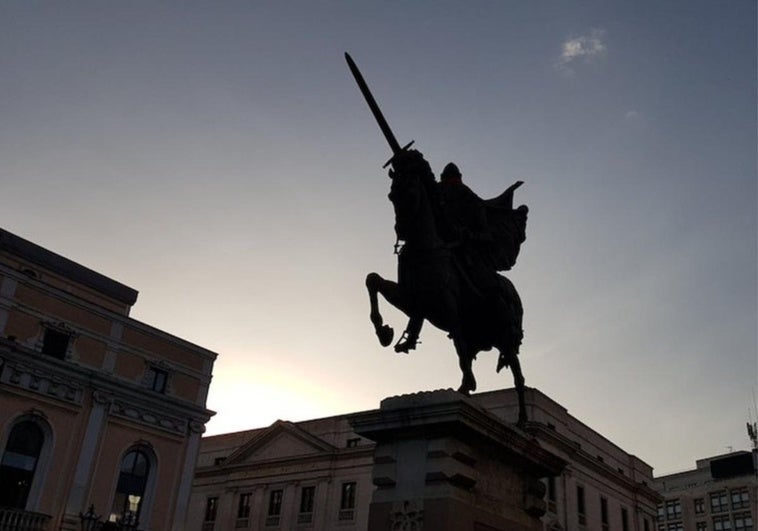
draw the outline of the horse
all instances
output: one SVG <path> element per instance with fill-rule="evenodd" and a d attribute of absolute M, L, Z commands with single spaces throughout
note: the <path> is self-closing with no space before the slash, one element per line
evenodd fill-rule
<path fill-rule="evenodd" d="M 395 331 L 384 323 L 378 304 L 378 294 L 409 317 L 409 323 L 395 350 L 403 353 L 413 348 L 424 320 L 447 333 L 454 345 L 462 375 L 458 392 L 467 395 L 476 390 L 476 380 L 471 366 L 478 353 L 496 348 L 499 352 L 498 372 L 503 366 L 510 366 L 519 401 L 518 424 L 524 424 L 527 420 L 524 398 L 525 383 L 518 357 L 523 332 L 521 327 L 523 311 L 519 296 L 509 279 L 492 271 L 493 278 L 487 293 L 477 287 L 458 250 L 441 235 L 442 214 L 437 185 L 430 166 L 420 153 L 410 149 L 396 156 L 389 174 L 392 181 L 389 196 L 395 215 L 395 229 L 399 244 L 403 243 L 398 253 L 398 282 L 388 280 L 373 272 L 367 275 L 366 282 L 370 303 L 370 318 L 381 345 L 385 347 L 392 343 Z"/>

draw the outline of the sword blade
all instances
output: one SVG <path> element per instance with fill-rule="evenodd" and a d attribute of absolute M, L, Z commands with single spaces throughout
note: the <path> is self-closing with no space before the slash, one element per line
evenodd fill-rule
<path fill-rule="evenodd" d="M 370 90 L 357 66 L 349 54 L 346 51 L 345 57 L 351 72 L 373 115 L 390 147 L 394 155 L 398 154 L 402 149 L 382 113 Z"/>

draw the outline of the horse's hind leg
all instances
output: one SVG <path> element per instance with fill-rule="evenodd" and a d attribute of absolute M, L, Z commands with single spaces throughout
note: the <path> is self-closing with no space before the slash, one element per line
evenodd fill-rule
<path fill-rule="evenodd" d="M 519 425 L 523 425 L 528 421 L 525 403 L 524 391 L 525 389 L 525 380 L 520 366 L 520 362 L 517 355 L 514 355 L 511 360 L 508 361 L 514 378 L 514 383 L 517 393 L 519 405 L 518 422 Z"/>
<path fill-rule="evenodd" d="M 471 392 L 475 391 L 477 386 L 472 367 L 474 357 L 464 340 L 460 339 L 460 334 L 453 335 L 453 340 L 459 360 L 459 364 L 462 374 L 461 386 L 459 387 L 458 392 L 468 396 Z"/>
<path fill-rule="evenodd" d="M 390 326 L 383 324 L 383 319 L 379 311 L 377 294 L 382 293 L 386 299 L 392 303 L 392 299 L 399 296 L 397 284 L 386 280 L 376 273 L 369 273 L 366 278 L 366 286 L 369 294 L 370 304 L 370 319 L 375 328 L 375 332 L 381 345 L 385 347 L 390 345 L 394 336 L 394 331 Z"/>

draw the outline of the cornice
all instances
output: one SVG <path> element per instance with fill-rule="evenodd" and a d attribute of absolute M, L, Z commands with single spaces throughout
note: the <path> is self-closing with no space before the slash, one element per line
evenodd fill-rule
<path fill-rule="evenodd" d="M 0 337 L 0 382 L 37 394 L 42 394 L 79 406 L 83 404 L 85 394 L 91 389 L 93 402 L 103 405 L 108 404 L 113 415 L 139 422 L 153 424 L 166 430 L 177 432 L 177 421 L 181 423 L 183 432 L 191 431 L 200 432 L 196 425 L 206 423 L 215 412 L 170 396 L 153 393 L 145 388 L 100 372 L 47 356 Z"/>
<path fill-rule="evenodd" d="M 659 503 L 661 499 L 660 495 L 649 486 L 636 481 L 631 477 L 614 470 L 610 465 L 599 461 L 593 456 L 583 450 L 580 443 L 574 441 L 541 423 L 530 422 L 527 429 L 534 434 L 537 438 L 555 446 L 566 453 L 573 464 L 583 466 L 595 473 L 610 480 L 612 483 L 621 485 L 631 493 L 647 498 L 653 504 Z"/>
<path fill-rule="evenodd" d="M 7 276 L 16 280 L 19 284 L 40 290 L 77 308 L 86 310 L 104 319 L 133 327 L 141 331 L 181 345 L 207 360 L 215 361 L 219 354 L 198 345 L 130 317 L 108 309 L 70 294 L 60 289 L 26 275 L 5 265 L 0 263 L 0 270 Z M 31 308 L 13 299 L 13 304 L 26 309 Z"/>

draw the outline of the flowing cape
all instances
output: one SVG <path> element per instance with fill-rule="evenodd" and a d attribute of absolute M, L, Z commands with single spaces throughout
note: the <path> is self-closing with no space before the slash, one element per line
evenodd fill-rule
<path fill-rule="evenodd" d="M 493 238 L 493 243 L 482 250 L 485 254 L 485 258 L 493 269 L 497 271 L 508 271 L 515 265 L 520 249 L 521 244 L 526 240 L 525 232 L 528 210 L 525 205 L 513 209 L 513 192 L 520 182 L 508 188 L 503 194 L 495 198 L 483 201 L 485 210 L 488 229 Z"/>

